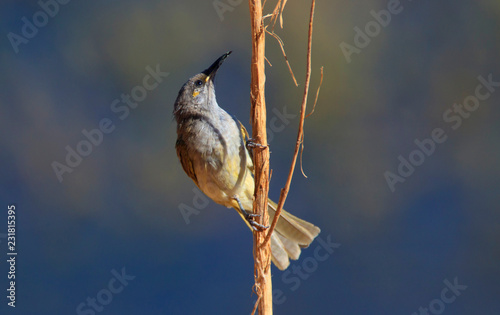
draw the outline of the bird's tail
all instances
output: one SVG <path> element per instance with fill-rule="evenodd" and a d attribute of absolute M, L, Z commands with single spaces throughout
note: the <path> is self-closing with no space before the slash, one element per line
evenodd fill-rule
<path fill-rule="evenodd" d="M 301 248 L 307 248 L 314 239 L 320 232 L 320 229 L 314 225 L 295 216 L 283 210 L 282 210 L 276 226 L 271 237 L 271 243 L 272 261 L 280 270 L 284 270 L 290 265 L 289 258 L 295 260 L 299 258 L 301 252 Z M 275 211 L 276 213 L 277 204 L 268 198 L 268 208 L 270 223 L 274 219 Z"/>

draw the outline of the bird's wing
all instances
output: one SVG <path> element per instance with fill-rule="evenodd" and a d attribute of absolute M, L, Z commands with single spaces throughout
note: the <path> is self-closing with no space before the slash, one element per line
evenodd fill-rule
<path fill-rule="evenodd" d="M 253 169 L 254 171 L 253 164 L 253 158 L 252 153 L 246 146 L 247 140 L 251 138 L 250 137 L 246 129 L 242 123 L 238 120 L 237 121 L 238 123 L 240 128 L 240 132 L 242 139 L 243 145 L 245 146 L 247 158 L 246 157 L 247 163 L 247 167 L 251 172 L 253 175 Z"/>
<path fill-rule="evenodd" d="M 198 184 L 197 178 L 196 176 L 193 165 L 192 161 L 189 156 L 187 147 L 185 143 L 182 139 L 178 138 L 176 142 L 176 149 L 178 157 L 184 170 L 189 177 L 194 181 L 197 186 Z"/>

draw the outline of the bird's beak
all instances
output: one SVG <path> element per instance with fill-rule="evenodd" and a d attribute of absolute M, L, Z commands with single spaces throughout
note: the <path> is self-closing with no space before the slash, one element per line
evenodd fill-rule
<path fill-rule="evenodd" d="M 213 81 L 213 80 L 217 71 L 224 61 L 232 52 L 233 51 L 228 51 L 220 57 L 208 68 L 201 73 L 205 74 L 207 76 L 205 80 L 207 83 L 209 79 Z"/>

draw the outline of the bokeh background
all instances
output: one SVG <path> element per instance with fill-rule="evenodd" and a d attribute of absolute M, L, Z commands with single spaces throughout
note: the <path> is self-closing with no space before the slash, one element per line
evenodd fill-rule
<path fill-rule="evenodd" d="M 256 297 L 252 292 L 253 278 L 252 235 L 234 211 L 196 197 L 193 182 L 184 174 L 175 154 L 175 124 L 171 114 L 178 89 L 191 76 L 205 69 L 225 51 L 234 50 L 217 75 L 217 102 L 249 127 L 250 40 L 248 2 L 221 0 L 227 10 L 219 15 L 212 1 L 69 1 L 15 52 L 7 34 L 22 35 L 23 16 L 30 22 L 41 7 L 36 1 L 3 1 L 0 10 L 0 129 L 1 184 L 0 197 L 0 314 L 250 314 Z M 387 9 L 388 1 L 317 1 L 314 25 L 311 100 L 319 81 L 319 68 L 324 65 L 324 79 L 315 113 L 305 121 L 304 178 L 297 170 L 285 208 L 322 228 L 321 239 L 340 244 L 324 261 L 315 260 L 316 241 L 285 274 L 273 267 L 273 285 L 280 298 L 275 314 L 410 314 L 431 306 L 430 313 L 463 314 L 499 314 L 500 161 L 499 87 L 454 131 L 443 119 L 443 113 L 474 93 L 480 76 L 500 81 L 500 3 L 495 0 L 465 1 L 404 1 L 400 4 L 403 9 L 348 63 L 339 46 L 342 42 L 354 45 L 355 27 L 363 28 L 374 19 L 370 12 Z M 298 115 L 304 80 L 309 2 L 289 1 L 284 12 L 284 30 L 276 27 L 300 85 L 295 88 L 276 40 L 268 36 L 267 101 L 269 119 L 277 121 L 271 140 L 271 197 L 277 199 L 289 169 L 299 118 L 281 124 L 276 111 Z M 429 138 L 434 128 L 443 128 L 448 138 L 392 193 L 383 175 L 387 170 L 397 174 L 399 154 L 406 158 L 416 147 L 413 140 Z M 74 149 L 85 138 L 81 131 L 95 129 L 103 118 L 109 118 L 116 128 L 59 183 L 51 164 L 55 161 L 65 163 L 66 145 Z M 122 121 L 111 109 L 112 102 L 141 84 L 149 66 L 170 74 Z M 17 208 L 17 308 L 7 307 L 7 240 L 7 205 L 14 203 Z M 98 312 L 87 306 L 77 312 L 78 306 L 90 297 L 103 299 L 113 272 L 123 270 L 134 278 Z M 468 286 L 450 303 L 439 302 L 446 281 Z M 179 207 L 200 207 L 199 213 L 190 217 L 187 225 Z M 269 14 L 275 3 L 268 1 L 264 10 Z"/>

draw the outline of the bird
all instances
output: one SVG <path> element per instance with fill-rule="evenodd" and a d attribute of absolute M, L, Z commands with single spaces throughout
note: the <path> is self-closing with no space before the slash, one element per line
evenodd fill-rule
<path fill-rule="evenodd" d="M 212 65 L 202 72 L 191 77 L 181 88 L 176 99 L 173 112 L 177 125 L 176 153 L 185 172 L 202 192 L 216 203 L 236 210 L 251 230 L 260 230 L 268 228 L 257 223 L 253 218 L 258 215 L 253 213 L 254 183 L 253 164 L 249 148 L 246 130 L 242 124 L 218 105 L 216 98 L 214 80 L 217 72 L 224 61 L 232 52 L 228 51 L 216 60 Z M 302 248 L 307 248 L 320 232 L 318 227 L 287 212 L 283 209 L 271 236 L 271 260 L 278 269 L 284 270 L 290 265 L 290 259 L 295 260 L 299 258 Z M 277 207 L 276 203 L 268 198 L 268 211 L 271 223 L 274 217 Z"/>

